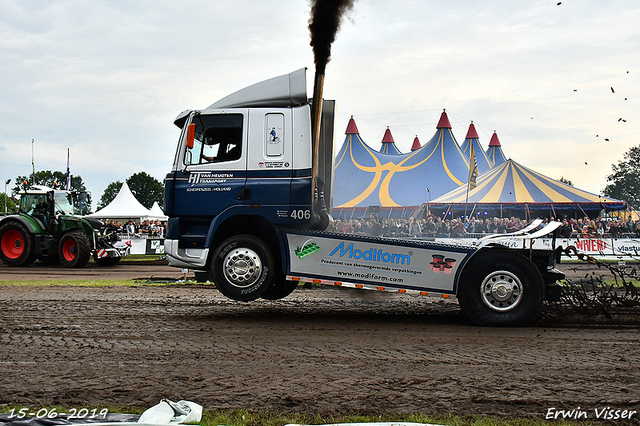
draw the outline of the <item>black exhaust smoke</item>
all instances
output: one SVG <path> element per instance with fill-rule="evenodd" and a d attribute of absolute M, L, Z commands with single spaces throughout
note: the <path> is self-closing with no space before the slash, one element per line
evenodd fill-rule
<path fill-rule="evenodd" d="M 326 214 L 323 198 L 323 189 L 324 183 L 319 180 L 319 140 L 322 111 L 322 99 L 325 69 L 331 55 L 331 46 L 340 27 L 342 17 L 353 8 L 354 0 L 311 0 L 311 16 L 309 20 L 309 28 L 311 39 L 310 44 L 313 48 L 315 67 L 314 86 L 311 116 L 313 155 L 312 175 L 313 179 L 313 199 L 312 208 L 314 217 L 319 217 L 321 211 Z M 316 204 L 322 204 L 319 208 L 316 208 Z M 318 226 L 323 230 L 325 225 Z"/>
<path fill-rule="evenodd" d="M 334 41 L 341 24 L 342 17 L 348 12 L 352 10 L 355 0 L 311 0 L 311 16 L 309 20 L 309 27 L 311 39 L 310 44 L 313 48 L 316 68 L 316 74 L 323 74 L 331 55 L 331 46 Z"/>

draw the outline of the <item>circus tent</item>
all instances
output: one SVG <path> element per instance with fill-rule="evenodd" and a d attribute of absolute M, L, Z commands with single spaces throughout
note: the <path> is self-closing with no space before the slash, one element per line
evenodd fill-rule
<path fill-rule="evenodd" d="M 440 118 L 435 135 L 421 148 L 406 154 L 385 154 L 374 150 L 363 141 L 352 117 L 348 124 L 345 140 L 336 158 L 334 167 L 333 208 L 332 212 L 334 217 L 362 217 L 369 211 L 380 211 L 382 215 L 394 216 L 403 215 L 430 198 L 437 197 L 467 182 L 469 171 L 469 161 L 460 148 L 451 130 L 451 126 L 445 111 Z"/>
<path fill-rule="evenodd" d="M 486 155 L 491 162 L 492 166 L 496 166 L 501 164 L 507 160 L 501 148 L 501 144 L 500 143 L 496 132 L 494 132 L 490 140 L 489 146 L 486 152 Z"/>
<path fill-rule="evenodd" d="M 402 155 L 401 151 L 397 148 L 389 127 L 387 127 L 382 140 L 382 145 L 380 151 L 382 154 L 397 155 Z"/>
<path fill-rule="evenodd" d="M 471 156 L 471 147 L 473 146 L 478 172 L 483 173 L 489 170 L 494 165 L 489 159 L 479 142 L 479 138 L 474 125 L 472 121 L 469 127 L 465 140 L 461 147 L 466 156 L 470 158 Z"/>
<path fill-rule="evenodd" d="M 477 188 L 469 190 L 467 197 L 467 184 L 463 185 L 431 201 L 428 208 L 435 215 L 468 211 L 469 215 L 507 216 L 512 215 L 513 211 L 526 212 L 531 217 L 541 216 L 586 215 L 596 217 L 602 209 L 611 210 L 618 210 L 626 208 L 626 203 L 619 200 L 603 197 L 568 185 L 538 173 L 509 159 L 477 177 Z"/>

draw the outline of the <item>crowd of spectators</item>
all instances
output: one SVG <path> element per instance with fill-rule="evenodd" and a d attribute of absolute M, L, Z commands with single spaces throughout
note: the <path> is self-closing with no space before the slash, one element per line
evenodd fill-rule
<path fill-rule="evenodd" d="M 526 227 L 529 221 L 515 217 L 505 218 L 494 217 L 485 219 L 473 217 L 444 219 L 431 215 L 424 219 L 404 218 L 379 218 L 372 213 L 368 218 L 354 219 L 336 219 L 334 231 L 350 234 L 407 238 L 427 237 L 452 238 L 470 237 L 475 238 L 488 234 L 499 234 L 515 232 Z M 640 221 L 598 218 L 594 219 L 586 217 L 580 219 L 568 218 L 562 219 L 562 225 L 558 230 L 558 237 L 568 238 L 573 237 L 640 237 Z M 107 232 L 115 232 L 123 236 L 138 237 L 165 238 L 167 222 L 158 220 L 148 220 L 137 222 L 130 220 L 125 223 L 111 220 L 107 222 Z M 546 225 L 550 219 L 546 217 L 540 227 Z"/>
<path fill-rule="evenodd" d="M 627 220 L 619 219 L 612 219 L 608 220 L 601 217 L 594 219 L 586 217 L 582 219 L 565 218 L 562 225 L 559 229 L 559 235 L 566 238 L 579 236 L 588 237 L 612 237 L 616 238 L 625 237 L 640 237 L 640 221 L 636 221 L 632 219 Z"/>
<path fill-rule="evenodd" d="M 134 237 L 139 237 L 164 238 L 166 232 L 167 222 L 158 220 L 146 220 L 135 223 L 132 219 L 123 224 L 121 221 L 106 220 L 106 230 L 108 233 L 115 232 L 121 236 Z"/>
<path fill-rule="evenodd" d="M 504 218 L 493 217 L 485 219 L 473 217 L 463 219 L 463 217 L 446 219 L 431 215 L 424 219 L 404 218 L 379 218 L 372 213 L 368 218 L 356 219 L 336 219 L 334 231 L 351 234 L 392 237 L 438 237 L 443 238 L 480 237 L 487 234 L 499 234 L 515 232 L 526 227 L 530 221 L 516 217 Z M 606 220 L 600 217 L 593 219 L 587 217 L 580 219 L 562 219 L 563 224 L 558 231 L 558 236 L 567 238 L 587 236 L 640 237 L 640 221 Z M 540 227 L 544 226 L 551 220 L 562 220 L 546 217 Z"/>

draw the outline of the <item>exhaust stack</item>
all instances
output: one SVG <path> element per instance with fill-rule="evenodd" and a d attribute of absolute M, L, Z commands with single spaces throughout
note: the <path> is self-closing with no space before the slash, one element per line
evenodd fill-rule
<path fill-rule="evenodd" d="M 323 92 L 324 78 L 324 73 L 320 73 L 316 72 L 314 82 L 314 88 L 312 101 L 311 122 L 313 158 L 312 169 L 312 186 L 314 193 L 313 204 L 315 207 L 316 195 L 318 190 L 319 172 L 319 164 L 320 156 L 319 152 L 320 140 L 320 130 L 322 115 Z"/>
<path fill-rule="evenodd" d="M 324 73 L 316 72 L 311 112 L 312 164 L 312 201 L 311 205 L 312 221 L 312 229 L 325 230 L 334 223 L 327 206 L 330 201 L 333 170 L 333 119 L 335 112 L 335 101 L 325 101 L 323 97 Z"/>

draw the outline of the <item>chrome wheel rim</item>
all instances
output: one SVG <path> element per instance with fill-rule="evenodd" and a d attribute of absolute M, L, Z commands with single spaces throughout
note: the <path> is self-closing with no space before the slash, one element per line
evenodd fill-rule
<path fill-rule="evenodd" d="M 494 271 L 482 281 L 481 291 L 483 302 L 492 310 L 500 312 L 504 312 L 512 310 L 521 302 L 523 295 L 523 285 L 517 276 L 508 271 Z"/>
<path fill-rule="evenodd" d="M 262 272 L 263 266 L 259 257 L 255 251 L 247 248 L 237 248 L 228 253 L 224 260 L 223 267 L 224 275 L 228 282 L 237 287 L 242 288 L 250 287 L 258 280 Z"/>

